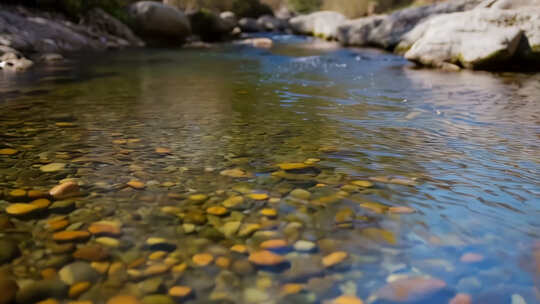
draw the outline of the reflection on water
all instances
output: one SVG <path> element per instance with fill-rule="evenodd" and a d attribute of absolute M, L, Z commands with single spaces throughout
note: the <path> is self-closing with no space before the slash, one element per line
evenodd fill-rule
<path fill-rule="evenodd" d="M 22 252 L 1 258 L 5 267 L 22 287 L 34 284 L 43 277 L 43 269 L 60 270 L 61 285 L 76 283 L 65 278 L 73 260 L 87 261 L 95 269 L 77 270 L 90 287 L 71 297 L 101 302 L 119 293 L 134 295 L 148 303 L 170 300 L 148 295 L 165 294 L 175 285 L 193 289 L 171 289 L 171 297 L 190 303 L 321 303 L 346 295 L 377 303 L 446 303 L 459 293 L 471 295 L 475 303 L 534 303 L 538 301 L 540 250 L 539 164 L 540 74 L 449 73 L 410 69 L 402 58 L 376 51 L 345 49 L 292 36 L 279 36 L 277 45 L 270 51 L 227 45 L 208 50 L 148 50 L 86 55 L 60 66 L 38 69 L 23 75 L 3 75 L 0 81 L 0 152 L 0 185 L 3 189 L 0 219 L 0 241 L 18 245 Z M 66 179 L 78 182 L 83 193 L 15 216 L 9 207 L 22 200 L 26 207 L 36 196 L 15 189 L 46 191 Z M 55 234 L 61 231 L 89 231 L 94 235 L 72 245 L 60 242 Z M 18 297 L 63 297 L 67 294 L 34 295 L 23 287 Z M 165 239 L 146 243 L 151 236 Z"/>

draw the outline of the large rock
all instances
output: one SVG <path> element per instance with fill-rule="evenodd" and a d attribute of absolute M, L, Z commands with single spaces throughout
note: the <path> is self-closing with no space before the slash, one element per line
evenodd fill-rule
<path fill-rule="evenodd" d="M 472 69 L 485 69 L 500 68 L 504 65 L 516 61 L 540 61 L 540 7 L 527 7 L 522 9 L 506 10 L 487 8 L 481 8 L 466 12 L 447 14 L 434 17 L 421 24 L 405 36 L 398 49 L 409 49 L 405 54 L 405 58 L 423 65 L 438 67 L 459 66 Z"/>
<path fill-rule="evenodd" d="M 144 38 L 148 43 L 165 44 L 180 44 L 184 42 L 187 36 L 191 35 L 191 28 L 190 23 L 186 15 L 175 7 L 157 2 L 147 1 L 141 1 L 135 3 L 130 6 L 129 11 L 130 15 L 133 19 L 136 32 Z"/>
<path fill-rule="evenodd" d="M 507 9 L 513 9 L 530 6 L 540 6 L 540 0 L 485 0 L 476 7 L 479 8 L 486 8 Z"/>
<path fill-rule="evenodd" d="M 197 35 L 204 41 L 211 42 L 215 41 L 219 41 L 225 38 L 228 34 L 232 32 L 236 24 L 230 21 L 232 19 L 224 19 L 210 11 L 206 10 L 199 10 L 188 15 L 190 21 L 191 27 L 193 34 Z"/>
<path fill-rule="evenodd" d="M 240 28 L 242 32 L 246 32 L 249 33 L 254 32 L 258 32 L 262 31 L 262 29 L 259 25 L 256 19 L 252 18 L 243 18 L 239 20 L 238 25 Z"/>
<path fill-rule="evenodd" d="M 265 15 L 258 18 L 257 21 L 258 26 L 263 30 L 272 32 L 275 31 L 283 31 L 285 30 L 287 26 L 287 22 L 284 20 L 269 15 Z"/>
<path fill-rule="evenodd" d="M 289 24 L 294 33 L 306 35 L 311 35 L 328 39 L 336 39 L 337 35 L 338 27 L 342 25 L 347 20 L 345 16 L 339 13 L 331 11 L 320 11 L 322 12 L 317 12 L 307 15 L 303 15 L 292 18 L 289 20 Z"/>
<path fill-rule="evenodd" d="M 81 24 L 88 26 L 94 34 L 96 34 L 100 37 L 106 37 L 108 41 L 117 45 L 124 46 L 135 46 L 140 47 L 144 46 L 144 42 L 132 32 L 130 28 L 101 9 L 99 8 L 94 8 L 87 13 L 81 20 Z"/>
<path fill-rule="evenodd" d="M 481 1 L 477 0 L 456 0 L 430 5 L 410 8 L 398 11 L 390 15 L 379 16 L 363 18 L 348 22 L 340 26 L 338 30 L 338 40 L 345 45 L 366 46 L 375 46 L 387 49 L 393 49 L 400 41 L 403 35 L 410 31 L 420 22 L 433 15 L 464 11 L 474 8 Z"/>

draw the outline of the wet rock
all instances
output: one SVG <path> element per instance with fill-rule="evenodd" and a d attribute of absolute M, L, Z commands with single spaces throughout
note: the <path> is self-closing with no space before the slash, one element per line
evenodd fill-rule
<path fill-rule="evenodd" d="M 259 224 L 250 223 L 246 223 L 241 226 L 239 232 L 238 231 L 238 236 L 243 237 L 247 237 L 254 233 L 256 231 L 262 228 L 261 227 Z"/>
<path fill-rule="evenodd" d="M 66 164 L 64 163 L 52 163 L 40 167 L 40 170 L 47 173 L 61 171 L 65 169 Z"/>
<path fill-rule="evenodd" d="M 272 208 L 263 208 L 259 213 L 264 216 L 271 218 L 275 218 L 278 214 L 277 210 Z"/>
<path fill-rule="evenodd" d="M 136 180 L 132 180 L 127 183 L 127 185 L 132 188 L 140 190 L 145 188 L 146 186 L 143 182 Z"/>
<path fill-rule="evenodd" d="M 4 149 L 0 149 L 0 155 L 4 155 L 9 156 L 17 154 L 19 151 L 15 149 L 9 148 L 2 148 Z"/>
<path fill-rule="evenodd" d="M 375 294 L 378 298 L 390 301 L 401 302 L 407 302 L 418 301 L 426 298 L 440 290 L 446 287 L 446 283 L 444 281 L 434 278 L 412 277 L 397 280 L 390 283 L 377 290 Z"/>
<path fill-rule="evenodd" d="M 397 214 L 411 214 L 416 212 L 416 210 L 410 207 L 404 206 L 393 206 L 388 208 L 388 212 L 390 213 Z"/>
<path fill-rule="evenodd" d="M 204 266 L 206 266 L 213 262 L 214 258 L 211 254 L 207 253 L 199 253 L 201 254 L 197 254 L 192 257 L 192 260 L 195 265 L 203 267 Z"/>
<path fill-rule="evenodd" d="M 88 281 L 89 282 L 95 282 L 99 277 L 99 273 L 93 268 L 92 268 L 90 264 L 85 262 L 75 262 L 62 267 L 58 273 L 61 281 L 68 285 L 72 285 L 75 283 Z"/>
<path fill-rule="evenodd" d="M 287 22 L 284 20 L 269 15 L 266 15 L 262 16 L 257 19 L 257 23 L 260 29 L 264 31 L 274 32 L 275 31 L 281 31 L 285 30 L 287 26 Z"/>
<path fill-rule="evenodd" d="M 260 244 L 260 248 L 263 249 L 275 251 L 278 251 L 286 248 L 289 246 L 286 240 L 280 239 L 272 239 L 274 240 L 269 240 L 265 241 Z"/>
<path fill-rule="evenodd" d="M 322 258 L 322 263 L 324 267 L 331 267 L 343 262 L 344 261 L 348 258 L 348 253 L 343 251 L 338 251 L 330 254 Z"/>
<path fill-rule="evenodd" d="M 217 216 L 223 216 L 227 214 L 228 214 L 228 209 L 224 208 L 226 207 L 218 206 L 214 206 L 206 209 L 206 212 L 209 214 Z"/>
<path fill-rule="evenodd" d="M 52 188 L 49 192 L 50 195 L 54 198 L 58 200 L 59 199 L 63 199 L 75 196 L 80 194 L 79 191 L 79 187 L 77 183 L 72 181 L 67 181 L 69 182 L 62 183 Z"/>
<path fill-rule="evenodd" d="M 81 247 L 76 250 L 73 254 L 74 259 L 79 259 L 89 261 L 101 261 L 107 259 L 109 256 L 109 252 L 105 249 L 102 247 L 98 245 L 89 245 L 87 246 Z"/>
<path fill-rule="evenodd" d="M 269 300 L 270 299 L 270 295 L 266 292 L 265 291 L 253 288 L 248 288 L 244 290 L 244 294 L 243 297 L 245 302 L 248 303 L 263 303 Z"/>
<path fill-rule="evenodd" d="M 258 32 L 263 31 L 257 22 L 257 20 L 252 18 L 243 18 L 239 20 L 238 25 L 242 31 L 243 32 L 249 33 L 252 32 Z"/>
<path fill-rule="evenodd" d="M 311 35 L 328 39 L 336 39 L 337 37 L 338 27 L 342 25 L 346 21 L 346 17 L 339 13 L 330 11 L 320 11 L 307 15 L 303 15 L 291 18 L 289 21 L 291 28 L 295 33 L 306 35 Z"/>
<path fill-rule="evenodd" d="M 267 200 L 269 198 L 268 194 L 264 193 L 252 193 L 248 195 L 248 197 L 254 200 L 260 201 L 263 200 Z"/>
<path fill-rule="evenodd" d="M 148 1 L 140 1 L 131 5 L 129 9 L 129 13 L 134 22 L 135 31 L 148 42 L 160 44 L 178 44 L 183 43 L 186 38 L 191 34 L 191 26 L 189 20 L 185 14 L 174 7 L 165 4 Z"/>
<path fill-rule="evenodd" d="M 279 265 L 285 262 L 286 262 L 285 258 L 272 252 L 267 250 L 265 250 L 261 251 L 253 252 L 249 257 L 249 261 L 254 264 L 258 266 L 274 266 Z"/>
<path fill-rule="evenodd" d="M 18 247 L 18 245 L 15 241 L 7 239 L 0 239 L 0 265 L 11 262 L 12 260 L 16 258 L 20 255 L 20 251 Z"/>
<path fill-rule="evenodd" d="M 242 254 L 247 253 L 248 250 L 246 246 L 241 244 L 238 244 L 234 245 L 229 249 L 233 252 L 239 253 Z"/>
<path fill-rule="evenodd" d="M 5 210 L 7 214 L 15 216 L 25 216 L 36 212 L 42 209 L 40 206 L 32 204 L 16 203 L 8 206 Z"/>
<path fill-rule="evenodd" d="M 53 240 L 60 242 L 81 241 L 87 240 L 90 236 L 90 233 L 86 231 L 61 231 L 63 232 L 58 232 L 53 234 Z"/>
<path fill-rule="evenodd" d="M 227 208 L 233 208 L 243 203 L 244 202 L 244 198 L 241 196 L 234 196 L 230 197 L 223 202 L 223 206 Z"/>
<path fill-rule="evenodd" d="M 16 299 L 17 303 L 26 304 L 35 303 L 48 298 L 63 298 L 67 295 L 68 291 L 68 286 L 59 280 L 44 280 L 42 281 L 37 281 L 26 284 L 20 289 L 17 293 Z"/>
<path fill-rule="evenodd" d="M 293 246 L 296 251 L 303 252 L 313 252 L 317 250 L 317 245 L 314 243 L 309 241 L 303 240 L 299 240 L 293 244 L 295 245 Z"/>
<path fill-rule="evenodd" d="M 220 41 L 226 38 L 230 32 L 234 29 L 235 24 L 225 21 L 217 15 L 210 11 L 205 9 L 201 9 L 201 10 L 189 13 L 188 16 L 190 21 L 193 34 L 199 36 L 202 41 L 211 42 Z"/>
<path fill-rule="evenodd" d="M 174 286 L 169 289 L 169 294 L 171 297 L 178 298 L 184 298 L 189 296 L 192 292 L 192 288 L 185 286 Z"/>
<path fill-rule="evenodd" d="M 117 236 L 121 235 L 121 223 L 117 222 L 107 221 L 98 221 L 100 222 L 96 222 L 92 223 L 88 229 L 89 232 L 94 235 L 99 235 L 99 236 L 103 235 L 108 236 Z"/>

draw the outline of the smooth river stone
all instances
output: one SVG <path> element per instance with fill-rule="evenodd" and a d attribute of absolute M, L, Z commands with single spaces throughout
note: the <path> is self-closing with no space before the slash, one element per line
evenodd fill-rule
<path fill-rule="evenodd" d="M 13 149 L 9 148 L 2 148 L 4 149 L 0 149 L 0 155 L 5 155 L 9 156 L 14 155 L 18 153 L 18 150 Z"/>
<path fill-rule="evenodd" d="M 40 167 L 40 170 L 43 172 L 55 172 L 64 170 L 66 165 L 65 163 L 52 163 Z"/>
<path fill-rule="evenodd" d="M 54 234 L 53 235 L 53 240 L 60 242 L 79 241 L 83 241 L 89 238 L 90 237 L 90 233 L 86 231 L 61 231 L 63 232 L 58 232 Z"/>
<path fill-rule="evenodd" d="M 334 304 L 363 304 L 363 301 L 360 299 L 354 296 L 348 295 L 343 295 L 335 299 L 330 303 Z"/>
<path fill-rule="evenodd" d="M 263 249 L 273 250 L 282 249 L 288 246 L 288 244 L 286 240 L 279 239 L 275 239 L 273 240 L 269 240 L 265 241 L 260 244 L 260 248 Z"/>
<path fill-rule="evenodd" d="M 294 189 L 294 190 L 290 192 L 290 195 L 295 198 L 303 200 L 307 200 L 310 198 L 311 194 L 309 191 L 303 189 L 297 188 L 299 189 Z"/>
<path fill-rule="evenodd" d="M 252 263 L 258 266 L 275 266 L 283 263 L 286 261 L 285 258 L 270 251 L 266 250 L 265 250 L 254 252 L 249 256 L 248 260 Z"/>
<path fill-rule="evenodd" d="M 331 267 L 338 264 L 343 262 L 348 257 L 348 253 L 343 251 L 338 251 L 330 254 L 322 258 L 322 263 L 324 267 Z"/>
<path fill-rule="evenodd" d="M 201 253 L 193 256 L 192 259 L 193 263 L 198 266 L 206 266 L 210 264 L 214 259 L 214 258 L 211 254 L 207 253 Z"/>
<path fill-rule="evenodd" d="M 53 198 L 57 199 L 61 199 L 73 196 L 79 194 L 79 187 L 77 183 L 72 181 L 68 181 L 60 184 L 52 188 L 49 192 L 49 193 Z"/>
<path fill-rule="evenodd" d="M 183 298 L 189 296 L 192 292 L 192 288 L 191 288 L 187 286 L 174 286 L 169 289 L 169 295 L 176 298 Z"/>
<path fill-rule="evenodd" d="M 29 214 L 37 210 L 43 209 L 40 206 L 32 204 L 15 203 L 8 206 L 5 210 L 7 214 L 15 216 L 20 216 Z"/>
<path fill-rule="evenodd" d="M 303 252 L 311 252 L 316 250 L 317 245 L 313 242 L 308 241 L 304 240 L 298 240 L 298 241 L 294 243 L 294 248 L 296 251 Z"/>

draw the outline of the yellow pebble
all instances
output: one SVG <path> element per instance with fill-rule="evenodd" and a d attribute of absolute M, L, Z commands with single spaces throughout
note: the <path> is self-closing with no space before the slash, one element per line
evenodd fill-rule
<path fill-rule="evenodd" d="M 152 253 L 151 253 L 148 258 L 150 260 L 160 260 L 164 258 L 168 253 L 165 251 L 156 251 Z"/>
<path fill-rule="evenodd" d="M 69 292 L 68 294 L 70 298 L 76 298 L 89 289 L 91 285 L 90 282 L 78 282 L 80 283 L 76 283 L 70 287 Z"/>
<path fill-rule="evenodd" d="M 266 209 L 262 209 L 260 212 L 261 215 L 269 217 L 276 217 L 278 213 L 277 214 L 277 210 L 270 208 L 264 208 Z"/>
<path fill-rule="evenodd" d="M 265 200 L 269 198 L 268 194 L 262 193 L 253 193 L 248 195 L 251 199 L 258 200 Z"/>

